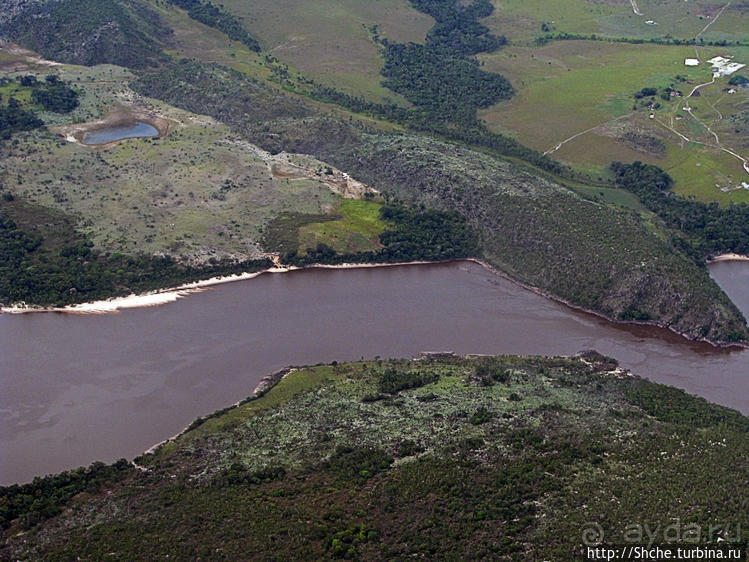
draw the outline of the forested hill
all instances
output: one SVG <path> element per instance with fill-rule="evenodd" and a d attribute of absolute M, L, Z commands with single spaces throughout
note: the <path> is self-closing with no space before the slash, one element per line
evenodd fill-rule
<path fill-rule="evenodd" d="M 745 508 L 746 464 L 749 457 L 749 418 L 678 390 L 641 380 L 617 368 L 616 361 L 591 351 L 574 358 L 504 357 L 473 359 L 446 357 L 416 361 L 390 360 L 291 369 L 268 393 L 195 421 L 186 433 L 152 453 L 136 458 L 138 469 L 123 460 L 110 466 L 99 465 L 0 489 L 0 526 L 4 535 L 0 558 L 18 560 L 118 559 L 237 560 L 243 559 L 304 560 L 579 560 L 589 527 L 601 529 L 607 542 L 624 543 L 633 519 L 662 530 L 677 520 L 710 531 L 732 543 L 749 539 L 749 514 Z M 701 485 L 683 486 L 685 478 Z"/>
<path fill-rule="evenodd" d="M 0 23 L 0 36 L 29 48 L 52 60 L 85 65 L 108 63 L 134 68 L 153 66 L 166 59 L 162 49 L 169 41 L 172 31 L 151 8 L 138 0 L 101 1 L 97 0 L 66 0 L 59 2 L 31 2 L 14 4 Z"/>

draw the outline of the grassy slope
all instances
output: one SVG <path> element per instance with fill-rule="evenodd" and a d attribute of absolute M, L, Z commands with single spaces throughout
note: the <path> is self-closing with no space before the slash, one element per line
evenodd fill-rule
<path fill-rule="evenodd" d="M 312 2 L 297 0 L 282 2 L 262 0 L 249 3 L 242 0 L 228 0 L 223 2 L 227 10 L 239 18 L 247 28 L 261 43 L 265 51 L 303 72 L 305 76 L 354 95 L 362 95 L 374 101 L 389 99 L 406 104 L 403 98 L 381 86 L 379 73 L 384 63 L 369 30 L 373 25 L 377 25 L 382 36 L 398 42 L 423 42 L 426 33 L 434 23 L 432 19 L 410 7 L 407 0 L 380 0 L 376 2 L 362 2 L 358 0 L 327 0 Z"/>
<path fill-rule="evenodd" d="M 126 85 L 133 76 L 119 67 L 99 66 L 94 68 L 66 67 L 59 72 L 83 91 L 82 106 L 71 115 L 43 115 L 50 125 L 75 122 L 98 117 L 116 104 L 135 101 L 138 105 L 149 106 L 174 123 L 174 128 L 165 139 L 153 141 L 137 139 L 99 150 L 92 150 L 59 140 L 46 133 L 39 132 L 16 136 L 18 143 L 8 146 L 0 167 L 0 176 L 4 189 L 25 200 L 78 217 L 78 228 L 90 235 L 98 247 L 104 250 L 129 253 L 144 251 L 150 253 L 167 252 L 199 263 L 213 257 L 255 257 L 262 252 L 259 242 L 263 225 L 282 212 L 319 213 L 329 211 L 339 200 L 327 186 L 313 177 L 289 179 L 275 177 L 261 154 L 255 152 L 226 127 L 209 118 L 178 110 L 155 100 L 139 99 Z"/>
<path fill-rule="evenodd" d="M 125 481 L 76 497 L 62 514 L 16 537 L 19 523 L 9 529 L 1 555 L 15 559 L 109 558 L 114 560 L 153 559 L 167 555 L 179 559 L 296 559 L 493 558 L 512 560 L 571 560 L 581 546 L 584 526 L 594 521 L 604 530 L 606 541 L 622 542 L 622 534 L 633 521 L 660 529 L 677 519 L 682 525 L 719 526 L 723 537 L 746 540 L 749 523 L 745 509 L 749 419 L 673 389 L 610 371 L 614 365 L 601 360 L 499 357 L 479 372 L 477 360 L 386 361 L 305 368 L 292 372 L 264 396 L 208 420 L 158 451 L 137 460 L 148 470 L 131 474 Z M 392 383 L 420 377 L 425 386 L 383 394 L 385 372 Z"/>
<path fill-rule="evenodd" d="M 676 38 L 689 39 L 699 33 L 710 20 L 703 16 L 714 14 L 727 3 L 720 0 L 705 0 L 696 5 L 679 0 L 638 0 L 637 4 L 643 16 L 635 16 L 629 2 L 616 0 L 607 0 L 592 2 L 585 0 L 565 0 L 554 2 L 547 2 L 543 0 L 494 0 L 496 12 L 483 23 L 491 27 L 500 29 L 515 41 L 527 41 L 540 35 L 542 23 L 550 24 L 555 31 L 572 33 L 638 37 L 646 38 L 663 36 L 669 34 Z M 703 35 L 706 41 L 715 40 L 745 40 L 749 16 L 741 3 L 734 3 Z M 658 26 L 646 25 L 647 20 L 658 21 Z"/>

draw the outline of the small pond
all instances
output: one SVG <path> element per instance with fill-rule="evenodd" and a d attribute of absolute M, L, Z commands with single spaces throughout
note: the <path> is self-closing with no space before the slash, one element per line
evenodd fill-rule
<path fill-rule="evenodd" d="M 87 132 L 82 136 L 82 143 L 86 145 L 99 145 L 127 138 L 150 137 L 155 137 L 159 136 L 159 131 L 151 125 L 143 122 L 138 122 L 133 125 L 123 125 Z"/>

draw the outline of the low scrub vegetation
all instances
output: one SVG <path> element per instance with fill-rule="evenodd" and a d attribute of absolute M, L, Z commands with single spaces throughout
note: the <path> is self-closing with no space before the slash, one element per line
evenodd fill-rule
<path fill-rule="evenodd" d="M 729 542 L 746 542 L 749 522 L 743 506 L 746 460 L 749 456 L 748 420 L 737 412 L 708 404 L 681 391 L 608 370 L 616 361 L 588 351 L 585 358 L 501 357 L 470 360 L 454 357 L 328 365 L 297 369 L 263 396 L 217 415 L 162 449 L 139 458 L 140 472 L 123 463 L 60 475 L 22 487 L 0 488 L 0 505 L 13 507 L 5 512 L 5 539 L 0 556 L 17 559 L 100 558 L 111 552 L 123 558 L 238 559 L 257 552 L 272 552 L 275 558 L 350 559 L 453 558 L 515 560 L 573 560 L 582 550 L 585 525 L 596 521 L 611 542 L 624 542 L 624 532 L 634 520 L 661 529 L 677 520 L 707 528 L 712 525 Z M 37 490 L 63 508 L 38 518 L 32 500 Z M 377 392 L 384 380 L 397 381 L 390 399 L 364 402 L 360 398 Z M 488 386 L 470 383 L 473 372 L 482 374 L 507 373 L 505 382 Z M 699 485 L 683 486 L 684 478 Z"/>

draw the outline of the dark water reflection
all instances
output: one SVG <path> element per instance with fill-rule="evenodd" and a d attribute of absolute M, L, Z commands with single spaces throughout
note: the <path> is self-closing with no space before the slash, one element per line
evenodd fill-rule
<path fill-rule="evenodd" d="M 618 358 L 625 367 L 659 382 L 672 384 L 749 414 L 749 350 L 732 351 L 690 342 L 663 329 L 615 325 L 544 299 L 470 262 L 432 265 L 348 270 L 309 270 L 280 275 L 267 274 L 250 281 L 224 285 L 169 305 L 99 316 L 52 314 L 0 315 L 0 483 L 13 482 L 91 462 L 135 456 L 154 443 L 182 430 L 191 420 L 248 396 L 263 375 L 288 365 L 382 357 L 408 357 L 425 350 L 451 350 L 464 353 L 571 354 L 590 347 Z M 734 268 L 721 266 L 718 276 L 732 278 Z M 736 275 L 746 275 L 749 266 L 738 266 Z"/>
<path fill-rule="evenodd" d="M 82 143 L 86 145 L 97 145 L 104 144 L 118 140 L 127 138 L 150 137 L 155 137 L 159 135 L 158 130 L 150 124 L 138 122 L 133 125 L 128 125 L 118 126 L 87 132 L 82 136 Z"/>

